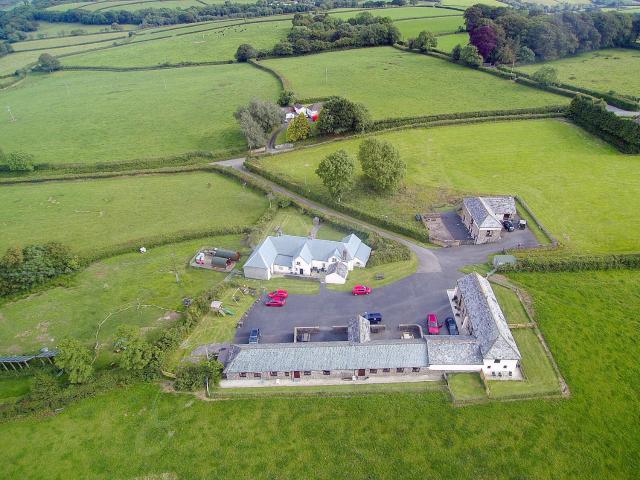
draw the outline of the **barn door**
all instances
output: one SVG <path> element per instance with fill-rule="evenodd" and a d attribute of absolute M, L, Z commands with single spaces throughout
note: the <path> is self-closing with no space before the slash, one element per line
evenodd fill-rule
<path fill-rule="evenodd" d="M 299 379 L 300 377 L 300 371 L 294 371 L 294 379 Z"/>
<path fill-rule="evenodd" d="M 365 376 L 365 369 L 359 369 L 358 372 L 358 376 L 363 377 Z"/>

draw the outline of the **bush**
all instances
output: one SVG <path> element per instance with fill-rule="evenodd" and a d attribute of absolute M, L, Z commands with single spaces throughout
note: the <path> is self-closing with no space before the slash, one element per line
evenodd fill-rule
<path fill-rule="evenodd" d="M 12 152 L 7 155 L 5 160 L 9 171 L 16 172 L 30 172 L 34 170 L 33 155 L 27 153 L 21 152 Z"/>
<path fill-rule="evenodd" d="M 324 104 L 319 116 L 318 125 L 318 130 L 324 134 L 341 134 L 351 132 L 362 132 L 366 129 L 370 122 L 369 112 L 364 105 L 355 103 L 341 97 L 330 97 Z"/>
<path fill-rule="evenodd" d="M 622 269 L 636 269 L 640 268 L 640 254 L 635 253 L 633 254 L 603 255 L 594 255 L 554 256 L 534 255 L 519 257 L 516 265 L 504 265 L 498 268 L 501 271 L 544 272 L 562 272 L 567 271 L 572 272 L 576 271 Z"/>
<path fill-rule="evenodd" d="M 60 69 L 61 65 L 60 61 L 55 57 L 47 53 L 44 53 L 39 56 L 38 63 L 36 68 L 41 71 L 52 72 Z"/>
<path fill-rule="evenodd" d="M 467 65 L 472 67 L 476 67 L 481 66 L 483 62 L 483 58 L 480 54 L 476 46 L 469 44 L 462 48 L 460 52 L 460 61 Z"/>
<path fill-rule="evenodd" d="M 69 380 L 72 384 L 77 384 L 86 382 L 90 377 L 93 371 L 91 354 L 88 348 L 75 338 L 67 338 L 58 343 L 58 353 L 55 359 L 55 365 L 64 370 L 68 376 Z"/>
<path fill-rule="evenodd" d="M 257 58 L 257 52 L 254 47 L 248 44 L 241 44 L 238 48 L 235 54 L 235 57 L 238 62 L 246 62 L 251 59 Z"/>
<path fill-rule="evenodd" d="M 436 48 L 438 41 L 436 36 L 431 32 L 425 31 L 421 31 L 417 38 L 412 38 L 408 40 L 408 47 L 411 49 L 418 50 L 422 52 L 427 52 L 432 50 Z"/>
<path fill-rule="evenodd" d="M 400 158 L 399 152 L 393 145 L 388 142 L 374 138 L 367 138 L 360 144 L 358 156 L 363 174 L 369 184 L 376 190 L 380 192 L 391 192 L 397 189 L 403 179 L 406 172 L 406 164 Z"/>
<path fill-rule="evenodd" d="M 174 384 L 175 389 L 181 391 L 193 391 L 205 388 L 206 383 L 208 378 L 209 386 L 213 386 L 218 385 L 222 376 L 223 365 L 215 359 L 195 365 L 189 365 L 181 367 L 177 372 Z"/>
<path fill-rule="evenodd" d="M 288 141 L 293 142 L 306 139 L 310 134 L 311 128 L 307 119 L 306 116 L 301 114 L 295 117 L 290 123 L 287 129 L 286 136 Z"/>
<path fill-rule="evenodd" d="M 460 61 L 462 48 L 460 44 L 458 44 L 452 49 L 451 54 L 451 59 L 455 62 L 456 62 Z"/>
<path fill-rule="evenodd" d="M 288 106 L 294 103 L 295 103 L 295 95 L 293 91 L 289 90 L 284 90 L 280 92 L 278 100 L 278 104 L 283 107 Z"/>
<path fill-rule="evenodd" d="M 548 66 L 544 66 L 538 70 L 533 74 L 531 78 L 535 81 L 543 85 L 548 86 L 556 84 L 558 79 L 558 73 L 556 69 L 552 67 Z"/>

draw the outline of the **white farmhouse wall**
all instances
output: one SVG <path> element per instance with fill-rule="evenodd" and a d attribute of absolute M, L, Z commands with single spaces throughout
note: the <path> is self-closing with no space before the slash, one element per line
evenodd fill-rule
<path fill-rule="evenodd" d="M 485 359 L 482 368 L 482 370 L 487 377 L 490 378 L 509 377 L 509 372 L 515 373 L 518 369 L 519 360 L 501 360 L 498 362 L 489 359 Z"/>
<path fill-rule="evenodd" d="M 482 369 L 482 365 L 430 365 L 429 370 L 444 372 L 478 372 Z"/>

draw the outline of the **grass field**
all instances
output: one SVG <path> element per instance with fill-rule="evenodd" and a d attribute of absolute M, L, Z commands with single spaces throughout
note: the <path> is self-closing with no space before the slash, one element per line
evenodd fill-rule
<path fill-rule="evenodd" d="M 400 20 L 394 22 L 394 23 L 400 31 L 404 40 L 417 37 L 421 31 L 428 31 L 437 34 L 457 32 L 459 27 L 464 25 L 464 20 L 462 16 L 447 16 L 447 17 Z"/>
<path fill-rule="evenodd" d="M 568 248 L 582 252 L 613 252 L 636 251 L 638 246 L 637 198 L 640 193 L 640 165 L 635 158 L 620 154 L 614 149 L 569 123 L 556 120 L 506 122 L 406 130 L 378 135 L 397 147 L 408 166 L 405 188 L 391 198 L 374 196 L 360 187 L 344 202 L 363 210 L 378 212 L 408 225 L 413 225 L 415 211 L 424 211 L 459 201 L 464 194 L 520 194 L 548 229 Z M 344 149 L 356 156 L 360 139 L 332 143 L 282 155 L 262 161 L 263 166 L 285 178 L 302 184 L 305 175 L 310 188 L 325 192 L 314 172 L 322 158 L 333 151 Z"/>
<path fill-rule="evenodd" d="M 149 66 L 165 63 L 216 61 L 232 60 L 239 45 L 243 43 L 249 43 L 258 48 L 271 48 L 281 39 L 285 38 L 291 27 L 291 20 L 284 20 L 280 22 L 263 22 L 243 25 L 238 22 L 227 27 L 200 33 L 170 37 L 147 42 L 134 42 L 124 46 L 104 51 L 93 52 L 68 58 L 62 60 L 65 65 L 128 67 L 130 66 Z M 216 24 L 211 24 L 212 29 L 220 27 Z"/>
<path fill-rule="evenodd" d="M 55 55 L 55 51 L 63 48 L 52 48 L 55 47 L 65 47 L 90 42 L 94 42 L 94 48 L 103 45 L 108 45 L 108 40 L 122 39 L 127 38 L 127 32 L 111 32 L 91 35 L 84 35 L 61 37 L 54 37 L 38 40 L 34 40 L 12 44 L 14 51 L 19 52 L 24 50 L 41 49 L 51 49 L 51 53 Z"/>
<path fill-rule="evenodd" d="M 640 97 L 640 51 L 631 49 L 607 49 L 582 54 L 550 62 L 544 62 L 545 66 L 551 66 L 557 69 L 560 81 L 603 92 L 614 91 L 618 93 L 636 96 Z M 543 64 L 535 64 L 533 65 L 521 66 L 517 69 L 530 74 L 541 68 Z"/>
<path fill-rule="evenodd" d="M 211 173 L 191 173 L 176 175 L 151 175 L 88 181 L 53 182 L 0 187 L 0 203 L 5 206 L 0 212 L 1 237 L 0 253 L 13 244 L 26 244 L 50 241 L 60 241 L 80 252 L 90 251 L 141 238 L 183 231 L 250 225 L 262 214 L 267 205 L 266 199 L 232 180 Z"/>
<path fill-rule="evenodd" d="M 262 63 L 276 70 L 290 81 L 292 88 L 300 98 L 323 97 L 333 95 L 340 95 L 365 104 L 374 118 L 388 118 L 456 112 L 531 107 L 567 103 L 565 98 L 526 87 L 432 57 L 399 51 L 390 47 L 382 47 L 316 54 L 311 56 L 267 60 Z M 389 88 L 395 84 L 399 88 Z M 366 83 L 367 89 L 361 88 Z"/>
<path fill-rule="evenodd" d="M 516 277 L 535 296 L 538 319 L 572 391 L 572 399 L 517 402 L 494 402 L 454 409 L 446 392 L 402 392 L 361 395 L 347 389 L 341 396 L 287 397 L 276 396 L 205 403 L 186 395 L 163 394 L 157 387 L 142 385 L 116 391 L 70 406 L 57 416 L 19 420 L 3 424 L 0 435 L 4 447 L 4 474 L 9 478 L 40 478 L 40 465 L 46 465 L 49 477 L 111 477 L 192 478 L 223 476 L 235 478 L 404 478 L 408 479 L 511 478 L 634 478 L 640 466 L 639 418 L 640 353 L 637 348 L 640 329 L 637 317 L 629 314 L 640 307 L 640 273 L 628 271 L 573 274 L 529 274 Z M 425 441 L 446 448 L 447 455 L 424 455 Z M 33 437 L 47 445 L 46 449 L 32 448 Z M 600 328 L 604 317 L 617 328 Z"/>
<path fill-rule="evenodd" d="M 390 19 L 394 20 L 425 17 L 452 15 L 462 15 L 463 12 L 459 12 L 452 10 L 441 9 L 428 7 L 409 6 L 403 7 L 392 7 L 369 9 L 363 9 L 356 11 L 353 9 L 346 9 L 343 11 L 330 12 L 330 15 L 338 18 L 347 19 L 354 17 L 360 13 L 367 12 L 375 16 L 392 18 Z"/>
<path fill-rule="evenodd" d="M 31 388 L 31 383 L 32 379 L 29 377 L 6 377 L 4 378 L 0 378 L 0 404 L 13 403 L 29 392 Z"/>
<path fill-rule="evenodd" d="M 459 34 L 445 35 L 439 36 L 437 40 L 438 40 L 437 49 L 443 51 L 447 52 L 451 52 L 456 45 L 461 45 L 463 47 L 469 43 L 469 37 L 468 33 L 457 33 Z"/>
<path fill-rule="evenodd" d="M 487 400 L 486 392 L 481 378 L 478 373 L 456 373 L 449 375 L 448 382 L 454 401 L 463 402 L 478 402 Z"/>
<path fill-rule="evenodd" d="M 35 156 L 35 162 L 66 163 L 93 163 L 112 160 L 125 160 L 164 156 L 190 151 L 232 152 L 245 148 L 245 140 L 233 115 L 238 106 L 255 97 L 275 100 L 279 88 L 275 78 L 248 65 L 229 65 L 135 72 L 57 72 L 51 75 L 32 75 L 19 87 L 0 92 L 0 101 L 11 106 L 16 121 L 12 123 L 6 111 L 0 115 L 0 127 L 3 131 L 3 147 L 5 151 L 26 150 Z"/>
<path fill-rule="evenodd" d="M 83 6 L 81 9 L 85 11 L 98 11 L 102 12 L 113 11 L 118 11 L 122 10 L 131 12 L 150 8 L 160 9 L 158 8 L 177 9 L 186 9 L 190 7 L 201 7 L 205 5 L 197 0 L 170 0 L 148 1 L 133 0 L 130 1 L 99 2 Z"/>
<path fill-rule="evenodd" d="M 183 297 L 191 297 L 223 280 L 226 273 L 189 268 L 187 263 L 201 246 L 217 246 L 240 250 L 242 236 L 236 235 L 200 239 L 150 249 L 144 256 L 137 252 L 117 256 L 92 264 L 76 276 L 71 286 L 53 288 L 17 301 L 0 306 L 0 351 L 5 354 L 35 351 L 42 347 L 54 347 L 65 336 L 69 335 L 93 346 L 98 325 L 108 317 L 101 329 L 98 339 L 101 345 L 101 352 L 108 357 L 113 336 L 121 323 L 143 328 L 146 333 L 151 334 L 171 324 L 173 319 L 171 312 L 179 309 Z"/>
<path fill-rule="evenodd" d="M 494 283 L 493 282 L 492 287 L 495 293 L 499 303 L 507 320 L 508 324 L 513 325 L 521 325 L 530 323 L 530 321 L 523 306 L 515 292 L 510 289 Z"/>
<path fill-rule="evenodd" d="M 76 23 L 54 22 L 50 22 L 38 21 L 38 28 L 36 32 L 29 32 L 28 35 L 33 38 L 38 38 L 38 34 L 45 34 L 49 38 L 70 35 L 71 30 L 84 30 L 88 33 L 93 33 L 106 31 L 111 31 L 110 26 L 108 25 L 88 25 Z M 120 27 L 125 30 L 133 30 L 137 28 L 137 25 L 125 24 Z"/>
<path fill-rule="evenodd" d="M 93 5 L 97 2 L 71 2 L 69 3 L 63 3 L 58 5 L 54 5 L 47 8 L 47 10 L 60 11 L 66 11 L 72 9 L 80 8 L 89 5 Z"/>

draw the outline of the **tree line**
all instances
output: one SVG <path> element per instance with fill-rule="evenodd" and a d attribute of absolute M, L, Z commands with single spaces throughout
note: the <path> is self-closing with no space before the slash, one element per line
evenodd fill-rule
<path fill-rule="evenodd" d="M 492 7 L 477 3 L 464 12 L 466 28 L 470 36 L 470 43 L 475 46 L 485 62 L 509 64 L 517 62 L 522 63 L 552 60 L 583 52 L 605 48 L 626 47 L 633 45 L 640 33 L 640 15 L 633 16 L 616 12 L 566 12 L 551 14 L 546 14 L 537 9 L 529 10 L 516 10 L 504 7 Z"/>

